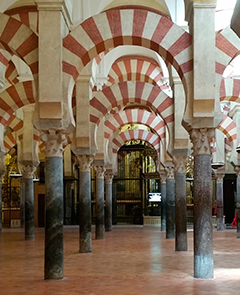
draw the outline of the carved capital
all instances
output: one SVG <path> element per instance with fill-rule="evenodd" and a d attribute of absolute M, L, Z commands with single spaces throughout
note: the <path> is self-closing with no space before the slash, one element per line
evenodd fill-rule
<path fill-rule="evenodd" d="M 160 171 L 159 175 L 160 173 L 160 179 L 161 183 L 166 183 L 166 181 L 167 175 L 165 171 Z"/>
<path fill-rule="evenodd" d="M 105 174 L 105 183 L 108 184 L 112 184 L 113 178 L 113 174 Z"/>
<path fill-rule="evenodd" d="M 219 183 L 223 183 L 223 179 L 225 175 L 225 173 L 221 172 L 223 173 L 217 173 L 215 174 L 215 178 L 218 184 Z"/>
<path fill-rule="evenodd" d="M 192 142 L 193 146 L 194 156 L 202 154 L 209 154 L 211 153 L 210 148 L 210 144 L 214 135 L 214 130 L 213 128 L 207 129 L 209 128 L 200 128 L 198 129 L 192 129 L 190 132 L 190 138 Z"/>
<path fill-rule="evenodd" d="M 77 155 L 77 158 L 79 165 L 80 172 L 89 172 L 90 170 L 91 165 L 93 161 L 93 156 L 89 155 Z"/>
<path fill-rule="evenodd" d="M 94 166 L 94 167 L 96 174 L 96 178 L 104 179 L 104 174 L 106 170 L 107 169 L 103 166 Z"/>
<path fill-rule="evenodd" d="M 237 178 L 240 178 L 240 166 L 235 166 L 234 169 L 236 173 Z"/>
<path fill-rule="evenodd" d="M 22 177 L 25 179 L 33 179 L 34 174 L 36 170 L 36 166 L 34 165 L 23 165 L 22 168 Z"/>
<path fill-rule="evenodd" d="M 63 155 L 64 148 L 62 147 L 67 143 L 67 139 L 65 131 L 51 129 L 45 132 L 42 132 L 41 137 L 42 141 L 46 142 L 45 143 L 45 153 L 46 157 L 62 157 Z"/>
<path fill-rule="evenodd" d="M 174 167 L 166 167 L 165 170 L 167 174 L 167 179 L 174 179 L 174 169 L 175 171 Z"/>
<path fill-rule="evenodd" d="M 175 172 L 178 173 L 184 173 L 185 175 L 186 171 L 186 168 L 187 158 L 185 157 L 174 157 Z"/>

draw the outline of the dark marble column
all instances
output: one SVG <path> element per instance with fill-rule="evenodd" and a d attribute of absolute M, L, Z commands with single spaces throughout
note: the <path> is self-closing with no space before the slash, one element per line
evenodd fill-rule
<path fill-rule="evenodd" d="M 46 212 L 45 219 L 45 260 L 44 279 L 61 279 L 64 277 L 63 262 L 63 143 L 66 142 L 66 136 L 62 131 L 50 130 L 42 135 L 42 140 L 46 143 L 45 152 L 46 156 L 45 161 L 45 208 Z"/>
<path fill-rule="evenodd" d="M 30 164 L 31 163 L 27 164 L 22 163 L 22 176 L 25 187 L 25 236 L 25 240 L 33 240 L 35 239 L 34 230 L 34 198 L 33 179 L 34 173 L 36 170 L 36 165 Z"/>
<path fill-rule="evenodd" d="M 161 173 L 160 171 L 161 187 L 161 231 L 166 231 L 166 173 L 167 172 L 163 171 Z"/>
<path fill-rule="evenodd" d="M 237 174 L 236 183 L 236 204 L 237 220 L 237 238 L 240 238 L 240 166 L 236 166 L 235 168 L 236 176 Z"/>
<path fill-rule="evenodd" d="M 217 172 L 215 176 L 216 180 L 216 192 L 217 210 L 217 231 L 222 231 L 226 228 L 225 227 L 223 216 L 223 208 L 224 210 L 223 201 L 223 178 L 225 175 L 225 173 L 223 173 Z"/>
<path fill-rule="evenodd" d="M 72 180 L 66 178 L 65 180 L 64 178 L 64 182 L 65 200 L 65 209 L 64 224 L 67 225 L 71 225 L 72 223 L 72 189 L 71 191 Z"/>
<path fill-rule="evenodd" d="M 175 188 L 174 173 L 174 169 L 173 167 L 169 167 L 167 168 L 166 169 L 167 173 L 166 186 L 166 239 L 174 239 L 175 237 Z"/>
<path fill-rule="evenodd" d="M 106 231 L 112 231 L 112 183 L 113 175 L 111 174 L 105 174 L 106 193 L 106 216 L 105 221 L 106 219 L 105 225 Z"/>
<path fill-rule="evenodd" d="M 178 251 L 187 251 L 187 219 L 186 188 L 186 157 L 176 157 L 175 161 L 175 218 L 176 229 L 175 236 L 175 250 Z"/>
<path fill-rule="evenodd" d="M 79 253 L 85 253 L 92 252 L 92 241 L 91 226 L 92 222 L 91 215 L 91 178 L 90 167 L 93 160 L 93 157 L 89 155 L 78 155 L 77 157 L 78 159 L 80 172 L 79 187 Z"/>
<path fill-rule="evenodd" d="M 94 166 L 94 168 L 96 172 L 96 194 L 95 213 L 95 217 L 96 223 L 95 221 L 96 229 L 96 239 L 105 239 L 105 227 L 104 208 L 104 177 L 105 167 L 103 166 Z"/>
<path fill-rule="evenodd" d="M 20 178 L 19 181 L 21 185 L 20 190 L 20 213 L 21 227 L 24 228 L 25 228 L 25 182 L 23 178 Z"/>
<path fill-rule="evenodd" d="M 194 156 L 194 186 L 193 190 L 194 198 L 194 278 L 207 279 L 213 278 L 214 263 L 213 262 L 213 245 L 212 222 L 212 170 L 211 166 L 210 143 L 214 134 L 214 129 L 200 128 L 202 129 L 194 129 L 189 133 L 193 144 Z"/>
<path fill-rule="evenodd" d="M 0 158 L 0 234 L 2 231 L 2 180 L 6 172 L 6 160 L 5 156 L 4 156 Z"/>
<path fill-rule="evenodd" d="M 112 223 L 113 225 L 117 225 L 117 188 L 116 181 L 113 181 L 112 188 Z"/>

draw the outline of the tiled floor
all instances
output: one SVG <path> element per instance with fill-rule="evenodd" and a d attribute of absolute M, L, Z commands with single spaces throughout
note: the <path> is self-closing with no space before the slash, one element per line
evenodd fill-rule
<path fill-rule="evenodd" d="M 23 229 L 4 229 L 0 237 L 0 295 L 7 295 L 37 295 L 41 294 L 46 295 L 70 295 L 74 294 L 89 295 L 98 295 L 102 294 L 113 295 L 167 295 L 171 294 L 186 295 L 192 294 L 197 295 L 219 295 L 240 295 L 240 239 L 236 239 L 236 230 L 226 230 L 222 232 L 214 232 L 214 248 L 215 278 L 211 280 L 197 280 L 193 278 L 193 232 L 188 230 L 188 238 L 189 252 L 174 252 L 174 240 L 165 240 L 165 233 L 161 233 L 158 228 L 153 227 L 127 226 L 116 226 L 112 232 L 106 232 L 106 240 L 93 240 L 93 252 L 88 254 L 78 254 L 78 227 L 69 227 L 64 229 L 65 253 L 64 259 L 65 269 L 65 279 L 60 281 L 43 281 L 43 275 L 44 231 L 36 228 L 36 241 L 24 241 Z"/>

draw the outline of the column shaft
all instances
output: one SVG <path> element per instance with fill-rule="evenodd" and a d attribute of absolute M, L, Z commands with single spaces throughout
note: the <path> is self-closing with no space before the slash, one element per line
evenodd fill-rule
<path fill-rule="evenodd" d="M 23 181 L 25 184 L 25 240 L 34 240 L 35 237 L 34 232 L 34 198 L 33 179 L 31 178 L 27 178 Z"/>
<path fill-rule="evenodd" d="M 186 177 L 185 173 L 182 173 L 176 172 L 175 181 L 175 213 L 176 229 L 175 250 L 178 251 L 187 251 L 187 228 L 186 223 L 187 219 L 186 212 Z"/>
<path fill-rule="evenodd" d="M 237 211 L 237 238 L 240 238 L 240 176 L 238 172 L 236 180 L 236 193 L 237 203 L 236 207 Z"/>
<path fill-rule="evenodd" d="M 212 187 L 211 181 L 212 177 L 211 164 L 211 154 L 199 154 L 195 155 L 194 168 L 194 277 L 197 278 L 206 279 L 213 278 L 213 263 L 212 232 Z"/>
<path fill-rule="evenodd" d="M 223 181 L 218 181 L 218 179 L 217 178 L 216 184 L 216 188 L 217 206 L 217 230 L 219 231 L 223 231 L 224 229 L 223 211 Z"/>
<path fill-rule="evenodd" d="M 112 182 L 107 182 L 106 185 L 106 231 L 112 231 Z"/>
<path fill-rule="evenodd" d="M 96 176 L 96 198 L 95 211 L 95 215 L 96 235 L 96 239 L 105 239 L 105 231 L 104 212 L 104 178 L 97 178 Z"/>
<path fill-rule="evenodd" d="M 25 183 L 23 177 L 20 182 L 21 183 L 20 194 L 20 211 L 21 227 L 23 227 L 24 229 L 25 225 Z"/>
<path fill-rule="evenodd" d="M 62 157 L 46 157 L 45 164 L 45 180 L 46 194 L 45 198 L 46 212 L 45 235 L 45 279 L 62 279 L 64 275 L 63 266 L 63 162 Z"/>
<path fill-rule="evenodd" d="M 166 181 L 161 181 L 161 231 L 166 231 Z"/>
<path fill-rule="evenodd" d="M 117 225 L 117 194 L 116 181 L 113 181 L 112 188 L 112 223 L 113 225 Z"/>
<path fill-rule="evenodd" d="M 92 252 L 92 245 L 91 224 L 91 177 L 90 170 L 88 171 L 80 172 L 79 191 L 79 233 L 80 237 L 79 246 L 79 252 L 82 253 Z"/>
<path fill-rule="evenodd" d="M 174 182 L 174 178 L 168 178 L 166 181 L 166 238 L 169 239 L 174 239 L 175 235 L 175 193 Z"/>
<path fill-rule="evenodd" d="M 64 224 L 67 225 L 71 225 L 72 223 L 72 193 L 71 186 L 72 182 L 68 180 L 67 179 L 64 183 L 65 197 L 65 209 Z"/>

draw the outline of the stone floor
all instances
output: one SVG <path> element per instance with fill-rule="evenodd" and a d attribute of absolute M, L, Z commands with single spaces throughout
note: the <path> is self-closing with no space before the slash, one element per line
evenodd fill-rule
<path fill-rule="evenodd" d="M 240 294 L 240 239 L 236 239 L 236 230 L 226 230 L 222 232 L 214 232 L 214 248 L 215 278 L 211 280 L 197 280 L 193 278 L 193 230 L 188 230 L 188 238 L 189 252 L 174 252 L 174 240 L 165 240 L 165 233 L 160 232 L 158 227 L 124 226 L 116 226 L 112 232 L 106 232 L 106 240 L 93 240 L 93 252 L 88 254 L 78 254 L 78 227 L 69 227 L 64 229 L 65 253 L 64 259 L 65 269 L 65 279 L 60 281 L 43 281 L 44 230 L 36 229 L 36 241 L 24 241 L 23 229 L 4 229 L 0 237 L 0 295 L 7 295 L 41 295 L 70 295 L 74 294 L 89 295 L 98 295 L 102 294 L 115 295 L 167 295 L 171 294 L 186 295 L 192 294 L 197 295 L 207 294 L 218 295 L 235 295 Z"/>

